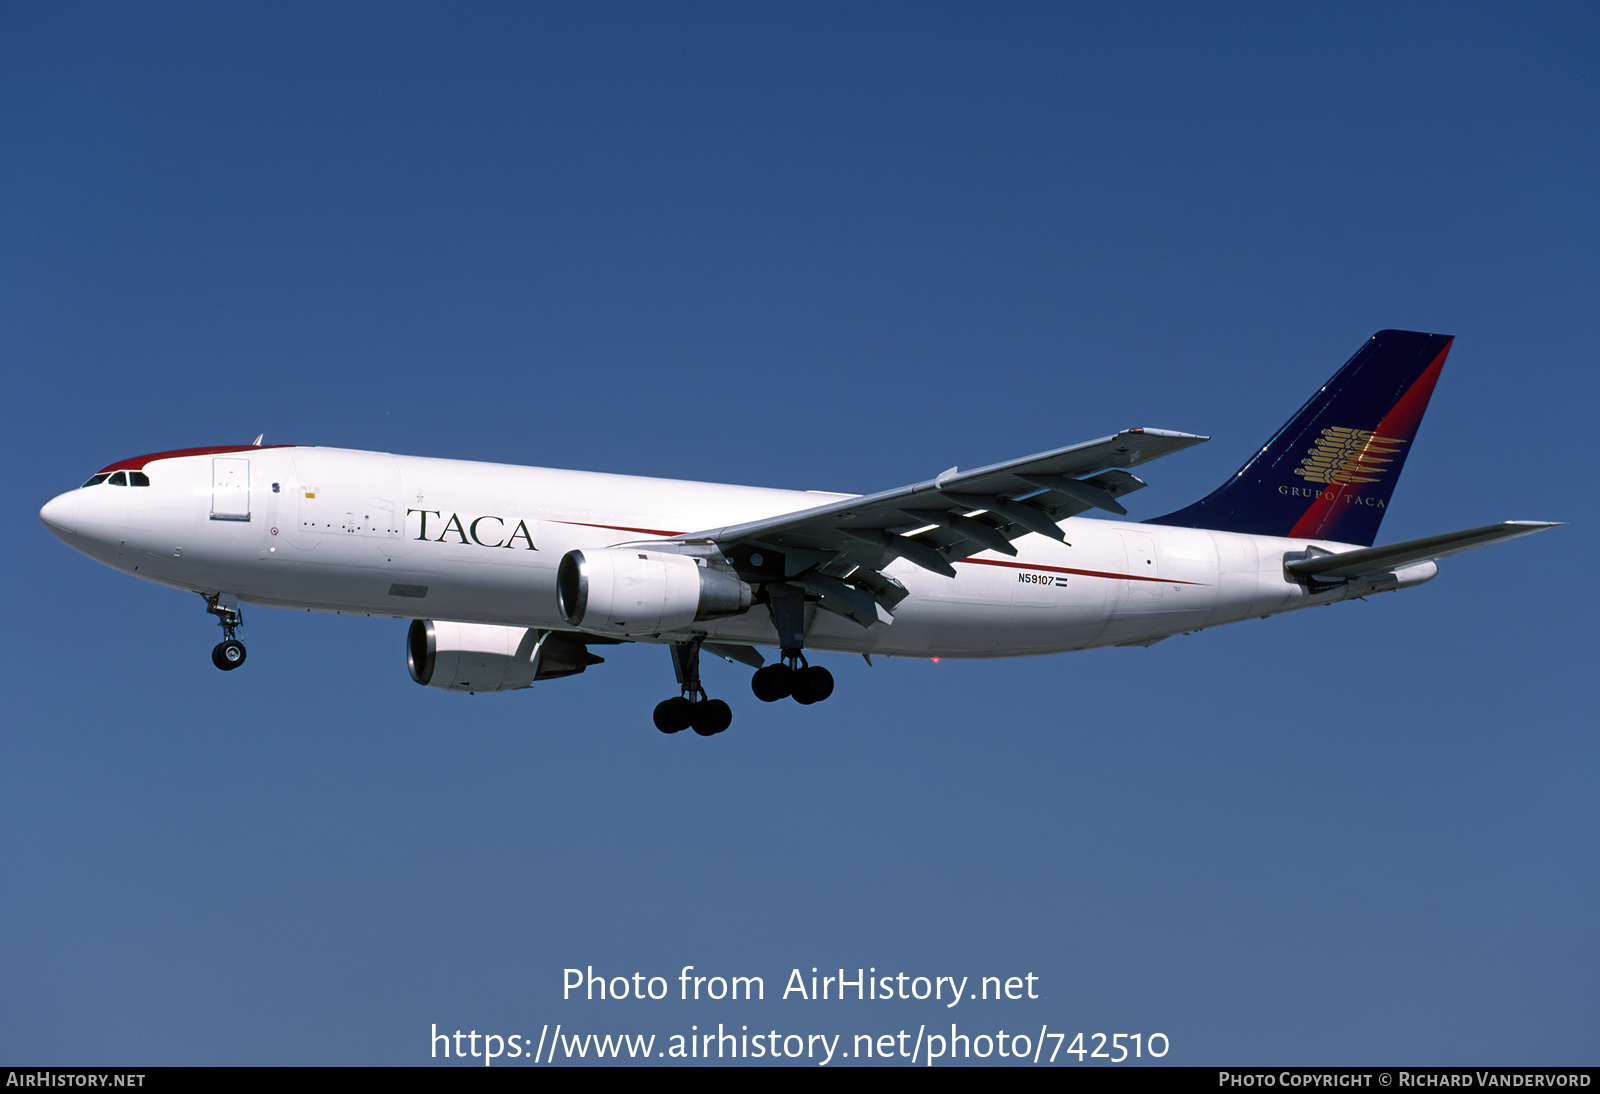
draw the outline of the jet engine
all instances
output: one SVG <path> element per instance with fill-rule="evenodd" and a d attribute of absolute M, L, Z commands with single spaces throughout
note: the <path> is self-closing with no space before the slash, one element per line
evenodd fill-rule
<path fill-rule="evenodd" d="M 571 550 L 560 561 L 557 578 L 559 608 L 566 623 L 599 634 L 646 635 L 676 630 L 697 621 L 738 614 L 751 607 L 752 588 L 732 573 L 712 569 L 690 556 L 630 548 Z"/>
<path fill-rule="evenodd" d="M 590 665 L 604 660 L 590 653 L 580 636 L 567 632 L 518 627 L 425 620 L 413 620 L 407 638 L 407 661 L 411 678 L 419 684 L 457 691 L 488 692 L 527 688 L 535 681 L 581 673 Z"/>

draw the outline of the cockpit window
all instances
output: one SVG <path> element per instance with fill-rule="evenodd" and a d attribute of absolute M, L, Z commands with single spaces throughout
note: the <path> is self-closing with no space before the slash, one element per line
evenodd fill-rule
<path fill-rule="evenodd" d="M 149 477 L 142 471 L 118 471 L 97 473 L 79 488 L 86 488 L 109 482 L 110 485 L 121 486 L 147 487 L 151 485 Z"/>

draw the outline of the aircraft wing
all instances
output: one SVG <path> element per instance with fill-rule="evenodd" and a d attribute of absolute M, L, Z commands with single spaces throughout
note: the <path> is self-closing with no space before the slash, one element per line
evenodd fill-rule
<path fill-rule="evenodd" d="M 1327 579 L 1346 578 L 1352 579 L 1383 574 L 1405 566 L 1451 556 L 1499 541 L 1530 534 L 1559 526 L 1561 522 L 1508 521 L 1496 524 L 1377 547 L 1322 554 L 1287 562 L 1284 568 L 1297 575 Z"/>
<path fill-rule="evenodd" d="M 1147 484 L 1124 470 L 1205 441 L 1208 437 L 1155 429 L 1130 429 L 1111 436 L 967 471 L 952 468 L 934 479 L 874 494 L 843 499 L 809 509 L 727 527 L 707 529 L 672 538 L 684 544 L 714 544 L 744 577 L 765 582 L 792 580 L 823 607 L 867 625 L 884 620 L 906 591 L 880 570 L 898 557 L 933 572 L 954 577 L 952 562 L 987 549 L 1015 556 L 1012 540 L 1034 532 L 1065 541 L 1057 522 L 1095 507 L 1125 516 L 1117 498 Z"/>

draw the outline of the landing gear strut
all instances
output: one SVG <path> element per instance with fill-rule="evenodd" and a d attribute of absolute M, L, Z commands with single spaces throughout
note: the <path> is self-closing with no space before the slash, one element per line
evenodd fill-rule
<path fill-rule="evenodd" d="M 789 696 L 804 706 L 825 700 L 833 693 L 834 683 L 831 673 L 821 666 L 809 666 L 803 652 L 804 636 L 804 594 L 796 585 L 774 584 L 767 588 L 769 609 L 781 644 L 781 660 L 756 671 L 751 683 L 753 693 L 763 702 L 774 702 Z"/>
<path fill-rule="evenodd" d="M 702 638 L 696 637 L 685 643 L 674 643 L 671 647 L 674 669 L 682 695 L 661 702 L 654 710 L 654 722 L 659 731 L 670 734 L 692 727 L 698 735 L 711 736 L 726 730 L 731 723 L 732 713 L 728 704 L 721 700 L 707 698 L 700 679 L 699 666 Z"/>
<path fill-rule="evenodd" d="M 212 650 L 212 661 L 220 670 L 229 671 L 242 665 L 246 658 L 246 648 L 236 635 L 237 630 L 242 624 L 242 615 L 238 607 L 237 598 L 231 594 L 218 593 L 206 596 L 207 612 L 216 616 L 223 631 L 225 639 Z"/>

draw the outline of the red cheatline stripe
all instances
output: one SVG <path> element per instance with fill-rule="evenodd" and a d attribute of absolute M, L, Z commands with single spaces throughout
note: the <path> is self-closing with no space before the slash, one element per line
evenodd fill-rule
<path fill-rule="evenodd" d="M 995 566 L 1022 570 L 1043 571 L 1084 576 L 1187 585 L 1206 584 L 1162 577 L 1156 577 L 1035 564 L 1031 563 L 971 558 L 956 560 L 961 563 Z"/>
<path fill-rule="evenodd" d="M 143 470 L 147 464 L 159 460 L 193 456 L 259 451 L 289 447 L 303 447 L 297 445 L 276 444 L 272 445 L 242 445 L 203 447 L 166 451 L 130 458 L 116 462 L 102 469 L 99 473 L 107 473 L 118 470 Z"/>
<path fill-rule="evenodd" d="M 557 523 L 587 527 L 669 537 L 684 534 L 679 532 L 655 529 L 582 522 L 560 521 L 555 521 L 551 523 Z"/>

